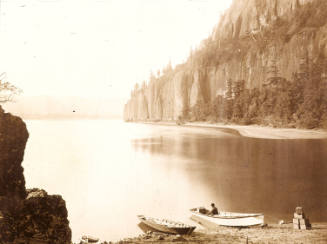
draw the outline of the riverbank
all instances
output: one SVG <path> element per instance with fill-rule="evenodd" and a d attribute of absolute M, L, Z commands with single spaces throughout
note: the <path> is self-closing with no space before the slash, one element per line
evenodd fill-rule
<path fill-rule="evenodd" d="M 226 124 L 203 122 L 189 122 L 178 125 L 174 122 L 167 122 L 161 121 L 159 122 L 143 122 L 143 123 L 156 125 L 177 126 L 188 127 L 213 128 L 221 130 L 224 132 L 230 133 L 241 136 L 246 137 L 268 139 L 327 139 L 327 130 L 311 130 L 292 128 L 279 128 L 267 127 L 255 125 L 240 125 Z"/>
<path fill-rule="evenodd" d="M 292 224 L 285 224 L 281 225 L 275 224 L 262 228 L 250 228 L 240 229 L 224 227 L 220 227 L 217 231 L 211 231 L 203 229 L 199 229 L 190 235 L 186 236 L 177 236 L 158 233 L 153 233 L 143 234 L 134 238 L 128 238 L 115 243 L 119 244 L 130 243 L 142 244 L 155 243 L 165 244 L 168 243 L 185 243 L 194 244 L 192 243 L 211 244 L 215 243 L 224 244 L 241 244 L 250 243 L 254 244 L 265 243 L 281 243 L 285 244 L 304 243 L 308 244 L 312 243 L 319 244 L 327 243 L 327 223 L 312 223 L 312 230 L 295 230 L 292 228 Z"/>

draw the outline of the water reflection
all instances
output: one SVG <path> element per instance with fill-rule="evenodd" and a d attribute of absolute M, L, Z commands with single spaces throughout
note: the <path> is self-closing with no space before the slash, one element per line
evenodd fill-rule
<path fill-rule="evenodd" d="M 173 167 L 181 167 L 186 171 L 191 182 L 198 184 L 200 180 L 209 191 L 209 198 L 216 202 L 221 209 L 232 211 L 246 211 L 263 212 L 266 216 L 266 220 L 275 222 L 279 219 L 291 220 L 294 208 L 299 205 L 304 207 L 312 221 L 322 221 L 327 219 L 327 211 L 325 207 L 327 202 L 327 165 L 327 140 L 271 140 L 247 138 L 235 136 L 217 135 L 203 135 L 192 133 L 181 133 L 177 136 L 160 135 L 149 138 L 133 140 L 132 144 L 134 148 L 151 154 L 168 155 L 175 159 Z M 171 161 L 165 164 L 170 165 Z"/>
<path fill-rule="evenodd" d="M 26 147 L 23 165 L 27 188 L 37 187 L 45 189 L 51 194 L 61 194 L 66 202 L 74 241 L 83 234 L 90 234 L 105 240 L 117 240 L 122 237 L 133 236 L 142 232 L 137 226 L 138 222 L 136 215 L 141 214 L 178 220 L 188 223 L 192 223 L 188 209 L 200 205 L 208 206 L 213 200 L 221 210 L 264 212 L 273 222 L 280 218 L 291 220 L 294 207 L 300 204 L 304 207 L 312 221 L 327 220 L 327 214 L 325 208 L 327 197 L 326 178 L 327 140 L 273 140 L 251 139 L 213 129 L 176 127 L 172 126 L 158 126 L 110 121 L 68 121 L 27 121 L 30 137 Z"/>

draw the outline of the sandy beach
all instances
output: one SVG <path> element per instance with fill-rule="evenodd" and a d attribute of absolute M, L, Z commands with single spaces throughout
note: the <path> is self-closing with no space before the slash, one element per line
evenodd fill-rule
<path fill-rule="evenodd" d="M 187 122 L 178 126 L 189 127 L 214 128 L 222 130 L 225 132 L 245 137 L 255 138 L 270 139 L 327 139 L 327 130 L 320 129 L 318 130 L 311 130 L 292 128 L 279 128 L 267 127 L 255 125 L 238 125 L 217 123 L 201 122 Z M 159 122 L 142 122 L 144 123 L 158 125 L 177 126 L 176 122 L 164 121 Z"/>
<path fill-rule="evenodd" d="M 307 244 L 308 243 L 320 244 L 327 243 L 327 223 L 312 223 L 312 230 L 295 230 L 292 228 L 292 224 L 285 224 L 281 225 L 275 224 L 262 228 L 249 228 L 239 229 L 235 228 L 221 227 L 215 231 L 212 231 L 204 229 L 198 229 L 190 235 L 186 236 L 177 236 L 158 233 L 147 233 L 134 238 L 127 238 L 115 243 L 160 243 L 164 244 L 169 243 L 188 243 L 193 244 L 197 243 L 208 244 L 214 243 L 225 244 L 251 243 L 255 244 L 264 243 L 281 243 L 286 244 L 303 243 Z"/>

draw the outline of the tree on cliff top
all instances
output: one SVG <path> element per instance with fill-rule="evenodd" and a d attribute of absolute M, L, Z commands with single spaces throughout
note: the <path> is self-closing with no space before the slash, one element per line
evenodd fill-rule
<path fill-rule="evenodd" d="M 0 76 L 0 103 L 5 103 L 11 101 L 13 101 L 14 96 L 19 94 L 22 92 L 21 89 L 18 88 L 10 83 L 6 81 L 6 73 L 2 73 Z"/>

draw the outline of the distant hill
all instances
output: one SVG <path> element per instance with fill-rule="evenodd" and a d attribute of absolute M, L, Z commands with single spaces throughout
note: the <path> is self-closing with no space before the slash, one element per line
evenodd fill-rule
<path fill-rule="evenodd" d="M 22 96 L 17 98 L 14 102 L 10 102 L 2 105 L 5 111 L 19 116 L 25 119 L 118 119 L 122 118 L 123 101 L 99 98 L 66 97 L 56 97 L 40 96 L 28 97 Z"/>

